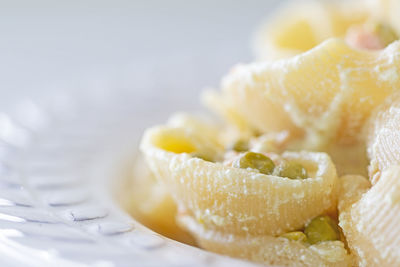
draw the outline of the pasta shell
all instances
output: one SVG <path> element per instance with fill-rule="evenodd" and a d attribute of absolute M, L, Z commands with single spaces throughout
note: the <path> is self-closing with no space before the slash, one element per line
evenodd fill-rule
<path fill-rule="evenodd" d="M 338 202 L 338 207 L 339 213 L 345 212 L 353 204 L 359 200 L 364 193 L 370 189 L 371 185 L 368 179 L 362 176 L 358 175 L 346 175 L 339 178 L 340 182 Z"/>
<path fill-rule="evenodd" d="M 340 3 L 340 1 L 331 2 L 325 1 L 292 1 L 277 12 L 263 24 L 257 32 L 254 43 L 254 48 L 257 59 L 267 60 L 290 57 L 307 51 L 311 49 L 327 39 L 333 37 L 343 37 L 350 26 L 364 23 L 370 16 L 370 11 L 364 1 L 342 1 L 346 3 Z"/>
<path fill-rule="evenodd" d="M 217 147 L 221 149 L 224 147 L 221 145 L 223 137 L 221 133 L 223 132 L 221 128 L 217 124 L 213 122 L 209 119 L 205 117 L 197 117 L 193 115 L 186 113 L 176 113 L 170 117 L 167 123 L 169 126 L 185 128 L 187 131 L 198 132 Z"/>
<path fill-rule="evenodd" d="M 362 139 L 360 132 L 370 114 L 372 109 L 383 102 L 386 97 L 400 88 L 400 42 L 394 42 L 384 50 L 374 51 L 354 50 L 343 41 L 338 39 L 330 39 L 309 51 L 290 59 L 236 66 L 222 82 L 222 92 L 218 95 L 223 103 L 233 109 L 254 128 L 263 133 L 273 131 L 290 130 L 294 136 L 304 135 L 303 148 L 312 149 L 321 149 L 328 144 L 345 145 L 355 144 Z"/>
<path fill-rule="evenodd" d="M 225 166 L 220 163 L 214 163 L 195 158 L 184 152 L 192 152 L 191 150 L 183 151 L 182 146 L 190 149 L 194 147 L 200 151 L 205 147 L 205 141 L 200 142 L 201 138 L 194 133 L 181 128 L 162 126 L 147 130 L 142 141 L 141 148 L 151 169 L 170 191 L 178 205 L 180 213 L 193 218 L 206 226 L 208 230 L 219 231 L 236 235 L 276 235 L 302 228 L 308 220 L 325 212 L 336 209 L 337 177 L 335 168 L 327 154 L 321 153 L 304 152 L 296 153 L 283 153 L 282 158 L 289 160 L 295 160 L 301 163 L 305 167 L 312 178 L 301 180 L 296 180 L 257 173 L 253 171 Z M 169 145 L 178 140 L 183 144 L 176 144 L 179 150 L 173 148 Z"/>
<path fill-rule="evenodd" d="M 352 186 L 357 179 L 350 177 L 343 180 L 344 185 L 339 198 L 342 203 L 340 207 L 339 224 L 342 228 L 352 253 L 356 256 L 359 266 L 400 266 L 400 228 L 398 227 L 400 223 L 400 182 L 399 178 L 400 172 L 400 166 L 392 166 L 383 172 L 382 176 L 370 190 L 363 194 L 368 188 L 368 183 L 365 179 L 356 186 Z"/>
<path fill-rule="evenodd" d="M 221 94 L 214 90 L 205 90 L 201 96 L 201 100 L 203 104 L 216 114 L 219 114 L 226 122 L 227 129 L 232 128 L 233 135 L 237 135 L 235 132 L 244 137 L 248 138 L 256 134 L 256 129 L 250 125 L 248 121 L 240 114 L 237 112 L 235 107 L 230 105 L 229 101 L 223 98 Z M 277 114 L 277 120 L 273 119 L 271 123 L 282 123 L 278 120 L 287 120 L 287 124 L 291 123 L 285 114 Z"/>
<path fill-rule="evenodd" d="M 392 165 L 400 165 L 400 155 L 399 151 L 400 143 L 400 122 L 399 118 L 400 114 L 400 95 L 396 94 L 390 98 L 379 108 L 370 121 L 368 144 L 368 153 L 370 160 L 369 170 L 371 181 L 374 185 L 379 179 L 382 172 Z"/>
<path fill-rule="evenodd" d="M 396 0 L 369 0 L 369 6 L 372 14 L 373 14 L 378 17 L 378 18 L 388 22 L 395 28 L 398 33 L 400 33 L 400 1 Z"/>
<path fill-rule="evenodd" d="M 175 218 L 177 213 L 177 208 L 175 203 L 165 186 L 158 182 L 148 168 L 142 155 L 141 155 L 134 160 L 134 166 L 131 179 L 129 179 L 129 183 L 123 185 L 124 194 L 120 194 L 123 196 L 127 196 L 127 200 L 119 203 L 123 203 L 126 210 L 139 222 L 162 235 L 184 243 L 194 245 L 195 241 L 191 235 L 180 227 L 178 225 Z"/>
<path fill-rule="evenodd" d="M 324 242 L 310 246 L 298 241 L 291 241 L 282 237 L 262 236 L 240 236 L 212 231 L 205 229 L 204 225 L 198 223 L 192 218 L 188 216 L 180 216 L 179 219 L 182 224 L 192 232 L 198 241 L 200 246 L 210 251 L 238 258 L 245 259 L 264 264 L 282 266 L 338 266 L 342 267 L 351 265 L 351 258 L 344 247 L 344 243 L 340 241 L 330 241 Z"/>

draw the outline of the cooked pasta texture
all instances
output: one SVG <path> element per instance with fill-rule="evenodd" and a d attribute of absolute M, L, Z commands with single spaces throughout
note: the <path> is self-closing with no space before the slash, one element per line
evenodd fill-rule
<path fill-rule="evenodd" d="M 400 165 L 400 119 L 400 94 L 395 94 L 387 99 L 385 103 L 381 105 L 371 118 L 368 129 L 368 154 L 370 159 L 369 174 L 370 172 L 371 181 L 374 185 L 378 181 L 383 171 L 393 165 Z"/>
<path fill-rule="evenodd" d="M 356 262 L 358 266 L 399 266 L 400 262 L 400 240 L 399 229 L 400 220 L 399 216 L 400 208 L 400 179 L 399 181 L 400 170 L 400 166 L 392 166 L 383 172 L 381 177 L 373 187 L 369 190 L 370 184 L 364 177 L 347 176 L 341 178 L 341 188 L 339 196 L 339 223 L 342 228 L 349 246 L 353 254 L 358 258 Z"/>
<path fill-rule="evenodd" d="M 208 92 L 205 98 L 217 98 L 223 105 L 235 110 L 237 114 L 253 128 L 261 132 L 289 130 L 298 135 L 305 134 L 309 143 L 304 145 L 319 147 L 328 143 L 345 144 L 352 144 L 358 141 L 360 137 L 360 132 L 371 112 L 375 107 L 383 102 L 386 97 L 397 90 L 400 86 L 400 42 L 395 42 L 385 49 L 378 51 L 368 51 L 353 49 L 344 42 L 338 39 L 330 39 L 310 51 L 289 59 L 236 66 L 223 80 L 220 92 Z M 211 109 L 215 102 L 211 102 Z"/>
<path fill-rule="evenodd" d="M 125 205 L 129 210 L 136 220 L 162 235 L 187 244 L 195 245 L 194 238 L 177 224 L 176 220 L 177 208 L 175 203 L 166 187 L 157 180 L 147 166 L 143 157 L 139 157 L 135 160 L 133 173 L 134 177 L 132 186 L 124 186 L 129 189 L 130 198 Z"/>
<path fill-rule="evenodd" d="M 173 116 L 166 124 L 148 129 L 144 134 L 140 147 L 148 166 L 159 182 L 154 188 L 160 190 L 165 201 L 152 202 L 151 210 L 160 211 L 160 216 L 148 216 L 156 221 L 172 210 L 177 221 L 167 217 L 171 227 L 178 225 L 193 236 L 199 246 L 211 251 L 260 263 L 287 266 L 400 266 L 400 109 L 400 44 L 397 33 L 400 29 L 399 0 L 362 0 L 351 2 L 303 2 L 289 5 L 268 21 L 259 31 L 256 44 L 259 58 L 269 60 L 235 66 L 221 83 L 221 90 L 208 90 L 202 96 L 205 104 L 224 119 L 222 123 L 212 123 L 184 113 Z"/>
<path fill-rule="evenodd" d="M 328 211 L 335 209 L 336 201 L 337 175 L 334 167 L 329 157 L 323 153 L 301 152 L 297 153 L 291 152 L 284 153 L 282 157 L 287 160 L 295 160 L 302 163 L 313 177 L 302 180 L 294 180 L 237 168 L 226 166 L 219 162 L 209 162 L 199 158 L 193 157 L 188 153 L 198 152 L 202 154 L 203 144 L 194 134 L 186 131 L 182 128 L 164 127 L 156 127 L 147 131 L 142 144 L 142 149 L 151 168 L 170 190 L 181 208 L 181 212 L 187 213 L 198 221 L 205 223 L 209 230 L 224 231 L 236 234 L 270 235 L 274 236 L 303 227 L 306 222 L 312 218 Z M 177 145 L 179 151 L 170 146 L 171 142 L 171 136 L 178 137 L 182 143 Z M 184 145 L 187 150 L 182 150 Z"/>
<path fill-rule="evenodd" d="M 247 259 L 252 261 L 269 265 L 286 266 L 351 266 L 353 259 L 348 253 L 342 241 L 329 241 L 323 242 L 313 245 L 308 245 L 305 243 L 280 237 L 275 237 L 264 235 L 253 236 L 247 235 L 241 236 L 207 230 L 203 224 L 200 224 L 187 215 L 180 218 L 180 221 L 193 233 L 200 245 L 210 251 L 239 258 Z"/>
<path fill-rule="evenodd" d="M 306 149 L 330 152 L 335 161 L 342 158 L 347 154 L 357 150 L 362 151 L 358 157 L 347 158 L 345 162 L 338 167 L 340 173 L 348 173 L 349 165 L 366 167 L 367 163 L 363 147 L 364 141 L 363 128 L 373 109 L 384 101 L 386 97 L 396 91 L 400 86 L 400 42 L 394 42 L 385 49 L 376 51 L 354 49 L 341 40 L 337 39 L 330 39 L 309 51 L 292 58 L 270 62 L 271 61 L 237 66 L 223 79 L 221 91 L 207 91 L 204 96 L 205 103 L 233 124 L 239 124 L 238 129 L 246 127 L 242 122 L 246 121 L 249 130 L 260 133 L 288 130 L 293 140 L 289 149 Z M 348 163 L 360 158 L 360 162 L 354 162 Z"/>
<path fill-rule="evenodd" d="M 257 60 L 271 60 L 290 57 L 308 51 L 329 38 L 343 38 L 353 45 L 373 49 L 385 47 L 389 42 L 385 42 L 387 35 L 381 35 L 382 31 L 363 31 L 365 25 L 369 26 L 373 25 L 381 27 L 380 25 L 393 29 L 397 40 L 400 32 L 400 18 L 398 15 L 400 11 L 400 2 L 396 0 L 358 0 L 354 1 L 292 1 L 283 6 L 265 21 L 255 34 L 254 43 L 254 49 Z"/>
<path fill-rule="evenodd" d="M 254 46 L 256 57 L 261 60 L 267 60 L 291 57 L 309 50 L 316 46 L 328 38 L 337 37 L 344 37 L 349 27 L 366 22 L 375 8 L 369 9 L 363 0 L 360 1 L 292 1 L 278 10 L 275 15 L 270 17 L 262 25 L 255 35 Z"/>
<path fill-rule="evenodd" d="M 194 156 L 212 153 L 215 159 L 221 158 L 222 151 L 210 151 L 210 144 L 200 133 L 191 131 L 186 128 L 167 125 L 149 129 L 144 136 L 141 147 L 150 167 L 172 194 L 178 206 L 179 211 L 177 218 L 181 225 L 193 234 L 202 247 L 213 251 L 235 256 L 238 249 L 243 248 L 241 257 L 265 263 L 276 263 L 287 264 L 295 262 L 300 265 L 311 266 L 315 263 L 322 263 L 334 266 L 339 262 L 347 262 L 349 258 L 341 241 L 331 241 L 311 246 L 279 237 L 279 235 L 302 228 L 313 218 L 322 214 L 334 214 L 336 210 L 338 183 L 335 167 L 327 154 L 312 152 L 286 152 L 281 155 L 270 153 L 271 158 L 278 158 L 301 163 L 307 170 L 309 177 L 301 180 L 263 174 L 250 169 L 243 169 L 225 165 L 221 162 L 210 162 Z M 284 248 L 281 255 L 274 253 Z M 305 256 L 298 260 L 300 254 Z M 332 248 L 331 255 L 327 252 Z"/>
<path fill-rule="evenodd" d="M 395 29 L 399 34 L 400 32 L 400 1 L 396 0 L 369 0 L 369 6 L 371 15 L 372 14 L 378 18 L 386 21 L 390 23 Z"/>

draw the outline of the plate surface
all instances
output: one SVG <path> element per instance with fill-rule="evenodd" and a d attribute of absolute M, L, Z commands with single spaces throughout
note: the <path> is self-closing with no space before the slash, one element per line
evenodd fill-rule
<path fill-rule="evenodd" d="M 139 105 L 132 105 L 131 98 L 122 91 L 74 96 L 58 95 L 39 102 L 26 100 L 20 103 L 15 111 L 7 113 L 0 113 L 0 266 L 178 266 L 255 266 L 252 264 L 227 258 L 169 240 L 149 230 L 135 221 L 118 206 L 112 196 L 113 184 L 120 174 L 122 165 L 136 149 L 141 131 L 134 118 L 141 116 Z"/>

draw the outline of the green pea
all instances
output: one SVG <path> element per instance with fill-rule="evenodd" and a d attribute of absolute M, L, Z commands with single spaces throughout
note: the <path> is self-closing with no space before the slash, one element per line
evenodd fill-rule
<path fill-rule="evenodd" d="M 275 169 L 274 174 L 278 176 L 285 177 L 291 179 L 304 179 L 308 178 L 308 174 L 306 169 L 299 163 L 291 161 L 288 161 L 281 164 Z"/>
<path fill-rule="evenodd" d="M 282 235 L 280 236 L 287 239 L 295 241 L 307 242 L 307 237 L 303 232 L 299 231 L 295 231 L 293 232 L 289 232 Z"/>
<path fill-rule="evenodd" d="M 249 145 L 247 141 L 243 140 L 240 139 L 233 143 L 230 147 L 230 149 L 238 152 L 245 152 L 249 150 Z"/>
<path fill-rule="evenodd" d="M 305 228 L 304 232 L 307 237 L 308 243 L 315 244 L 324 241 L 331 241 L 340 239 L 340 232 L 339 228 L 337 224 L 333 219 L 328 216 L 318 216 L 311 221 Z"/>
<path fill-rule="evenodd" d="M 244 168 L 245 169 L 249 168 L 253 169 L 257 169 L 260 173 L 267 174 L 267 175 L 272 173 L 275 167 L 275 165 L 272 160 L 268 157 L 260 153 L 250 152 L 246 152 L 241 156 L 239 160 L 238 160 L 234 163 L 234 167 Z"/>
<path fill-rule="evenodd" d="M 206 161 L 210 162 L 214 162 L 214 158 L 210 157 L 212 156 L 207 155 L 204 153 L 196 152 L 191 153 L 191 156 L 194 157 L 199 158 Z"/>
<path fill-rule="evenodd" d="M 395 41 L 400 38 L 392 27 L 386 24 L 377 22 L 379 23 L 371 23 L 370 27 L 371 27 L 372 32 L 378 36 L 382 42 L 383 45 L 386 46 Z"/>

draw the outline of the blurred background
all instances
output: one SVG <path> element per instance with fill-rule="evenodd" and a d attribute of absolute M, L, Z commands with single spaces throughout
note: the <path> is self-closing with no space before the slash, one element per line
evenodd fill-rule
<path fill-rule="evenodd" d="M 191 110 L 200 108 L 198 94 L 205 87 L 216 87 L 224 74 L 228 72 L 231 66 L 239 62 L 246 62 L 252 60 L 251 43 L 252 33 L 269 12 L 273 11 L 279 0 L 204 0 L 200 1 L 176 0 L 151 0 L 41 1 L 0 0 L 0 110 L 5 110 L 22 98 L 40 98 L 47 94 L 68 91 L 80 93 L 89 90 L 95 91 L 126 89 L 132 92 L 132 105 L 144 105 L 143 109 L 162 110 L 160 121 L 165 119 L 169 112 L 180 110 Z"/>
<path fill-rule="evenodd" d="M 226 73 L 233 64 L 251 60 L 250 39 L 253 31 L 263 18 L 268 14 L 278 1 L 266 0 L 217 0 L 188 1 L 182 0 L 150 0 L 42 1 L 10 1 L 0 0 L 0 105 L 7 106 L 13 100 L 25 96 L 35 96 L 43 92 L 62 90 L 82 90 L 105 87 L 128 87 L 137 92 L 137 97 L 149 96 L 164 98 L 167 102 L 171 91 L 177 91 L 183 97 L 176 100 L 179 108 L 187 108 L 198 104 L 196 97 L 201 89 L 206 86 L 217 86 L 222 75 Z"/>

